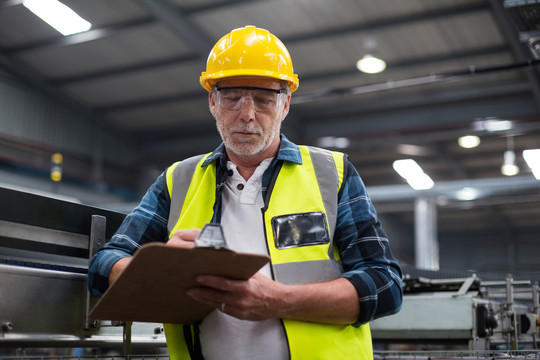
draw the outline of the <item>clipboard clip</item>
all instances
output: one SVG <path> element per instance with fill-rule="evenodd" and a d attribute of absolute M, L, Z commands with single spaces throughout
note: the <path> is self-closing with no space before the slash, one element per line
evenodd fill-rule
<path fill-rule="evenodd" d="M 203 228 L 195 240 L 195 247 L 201 247 L 217 249 L 228 249 L 223 230 L 221 224 L 213 223 L 206 223 Z"/>

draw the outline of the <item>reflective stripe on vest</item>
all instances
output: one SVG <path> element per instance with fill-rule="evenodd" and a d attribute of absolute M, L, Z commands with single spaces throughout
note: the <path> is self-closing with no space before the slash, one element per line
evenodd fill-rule
<path fill-rule="evenodd" d="M 215 201 L 216 171 L 214 164 L 209 165 L 204 168 L 200 166 L 210 154 L 196 156 L 174 164 L 167 171 L 166 175 L 168 191 L 171 198 L 170 210 L 168 222 L 169 238 L 177 229 L 202 228 L 206 223 L 211 222 L 213 206 Z"/>
<path fill-rule="evenodd" d="M 292 163 L 284 164 L 276 181 L 273 185 L 272 193 L 268 207 L 265 212 L 265 227 L 269 250 L 272 261 L 275 280 L 285 284 L 299 284 L 330 281 L 339 278 L 342 271 L 338 253 L 333 245 L 333 238 L 337 216 L 338 192 L 343 180 L 343 154 L 312 147 L 300 147 L 302 155 L 302 166 Z M 309 213 L 322 212 L 326 214 L 329 243 L 324 244 L 292 247 L 285 249 L 278 249 L 275 243 L 275 234 L 273 234 L 272 219 L 284 213 Z"/>
<path fill-rule="evenodd" d="M 302 165 L 289 162 L 284 162 L 275 181 L 268 190 L 270 195 L 264 214 L 265 231 L 275 281 L 290 284 L 321 282 L 339 278 L 341 271 L 339 255 L 332 242 L 337 216 L 338 192 L 343 180 L 345 162 L 343 154 L 315 148 L 301 146 Z M 178 229 L 189 228 L 199 228 L 212 219 L 216 184 L 216 167 L 214 163 L 202 168 L 201 165 L 207 156 L 194 158 L 175 164 L 168 169 L 166 178 L 171 201 L 169 228 L 171 235 Z M 283 319 L 288 341 L 291 359 L 327 359 L 342 358 L 363 360 L 372 358 L 371 336 L 367 324 L 358 328 L 348 325 L 329 325 Z M 314 237 L 315 241 L 305 245 L 301 237 L 297 243 L 276 244 L 275 224 L 277 219 L 284 216 L 292 216 L 284 221 L 286 229 L 291 221 L 293 229 L 297 214 L 303 222 L 303 216 L 325 222 L 324 226 L 317 227 L 318 235 L 323 227 L 328 233 L 324 237 Z M 189 359 L 181 325 L 164 325 L 171 359 Z"/>
<path fill-rule="evenodd" d="M 174 164 L 167 169 L 166 176 L 166 183 L 168 188 L 169 196 L 171 203 L 168 222 L 168 231 L 171 235 L 174 227 L 177 223 L 190 186 L 195 169 L 200 164 L 201 160 L 206 158 L 209 155 L 198 155 Z M 174 182 L 174 188 L 172 185 Z"/>

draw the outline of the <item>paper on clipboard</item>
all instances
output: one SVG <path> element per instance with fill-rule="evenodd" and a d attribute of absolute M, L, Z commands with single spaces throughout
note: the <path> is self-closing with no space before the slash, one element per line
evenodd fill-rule
<path fill-rule="evenodd" d="M 90 318 L 98 320 L 105 320 L 191 324 L 201 320 L 214 309 L 195 300 L 186 295 L 186 290 L 200 285 L 194 280 L 196 276 L 202 274 L 210 274 L 239 279 L 248 279 L 270 260 L 268 256 L 251 254 L 239 253 L 224 249 L 204 248 L 193 248 L 189 249 L 167 246 L 162 243 L 149 243 L 139 249 L 128 266 L 99 300 L 90 313 Z"/>

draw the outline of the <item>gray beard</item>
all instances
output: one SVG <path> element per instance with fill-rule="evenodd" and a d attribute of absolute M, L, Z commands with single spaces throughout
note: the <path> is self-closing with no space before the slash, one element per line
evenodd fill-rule
<path fill-rule="evenodd" d="M 261 153 L 268 149 L 268 148 L 273 142 L 276 136 L 279 136 L 280 130 L 278 127 L 272 134 L 270 138 L 265 141 L 264 136 L 259 143 L 254 144 L 247 142 L 243 143 L 233 142 L 229 137 L 225 137 L 218 124 L 217 128 L 224 143 L 227 149 L 233 152 L 234 154 L 242 156 L 253 156 Z M 261 134 L 261 131 L 257 131 L 258 134 Z M 238 130 L 237 128 L 232 130 Z"/>

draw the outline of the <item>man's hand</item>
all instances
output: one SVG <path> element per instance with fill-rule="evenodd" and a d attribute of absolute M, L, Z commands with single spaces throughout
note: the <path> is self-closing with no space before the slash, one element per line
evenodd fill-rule
<path fill-rule="evenodd" d="M 357 321 L 359 313 L 358 295 L 351 282 L 343 278 L 323 283 L 300 285 L 284 285 L 276 282 L 259 273 L 247 280 L 236 280 L 210 275 L 199 275 L 196 280 L 202 285 L 188 290 L 186 294 L 197 300 L 239 319 L 257 321 L 273 318 L 283 318 L 334 324 L 351 324 Z"/>
<path fill-rule="evenodd" d="M 237 280 L 211 275 L 201 275 L 197 277 L 197 280 L 203 287 L 193 288 L 188 290 L 188 295 L 192 296 L 194 299 L 219 309 L 230 315 L 240 319 L 256 321 L 282 317 L 283 314 L 279 313 L 279 309 L 286 308 L 286 299 L 280 296 L 285 290 L 283 285 L 279 284 L 259 273 L 257 273 L 247 281 Z M 222 308 L 222 304 L 225 304 L 225 309 Z"/>
<path fill-rule="evenodd" d="M 195 239 L 200 232 L 200 229 L 182 229 L 184 230 L 179 230 L 174 233 L 172 238 L 165 245 L 186 248 L 193 248 Z M 131 261 L 133 257 L 125 257 L 116 262 L 112 267 L 109 276 L 109 286 L 115 281 L 128 265 Z"/>
<path fill-rule="evenodd" d="M 195 239 L 201 231 L 200 229 L 182 229 L 174 232 L 173 236 L 166 244 L 170 246 L 185 248 L 193 248 L 195 245 Z"/>

